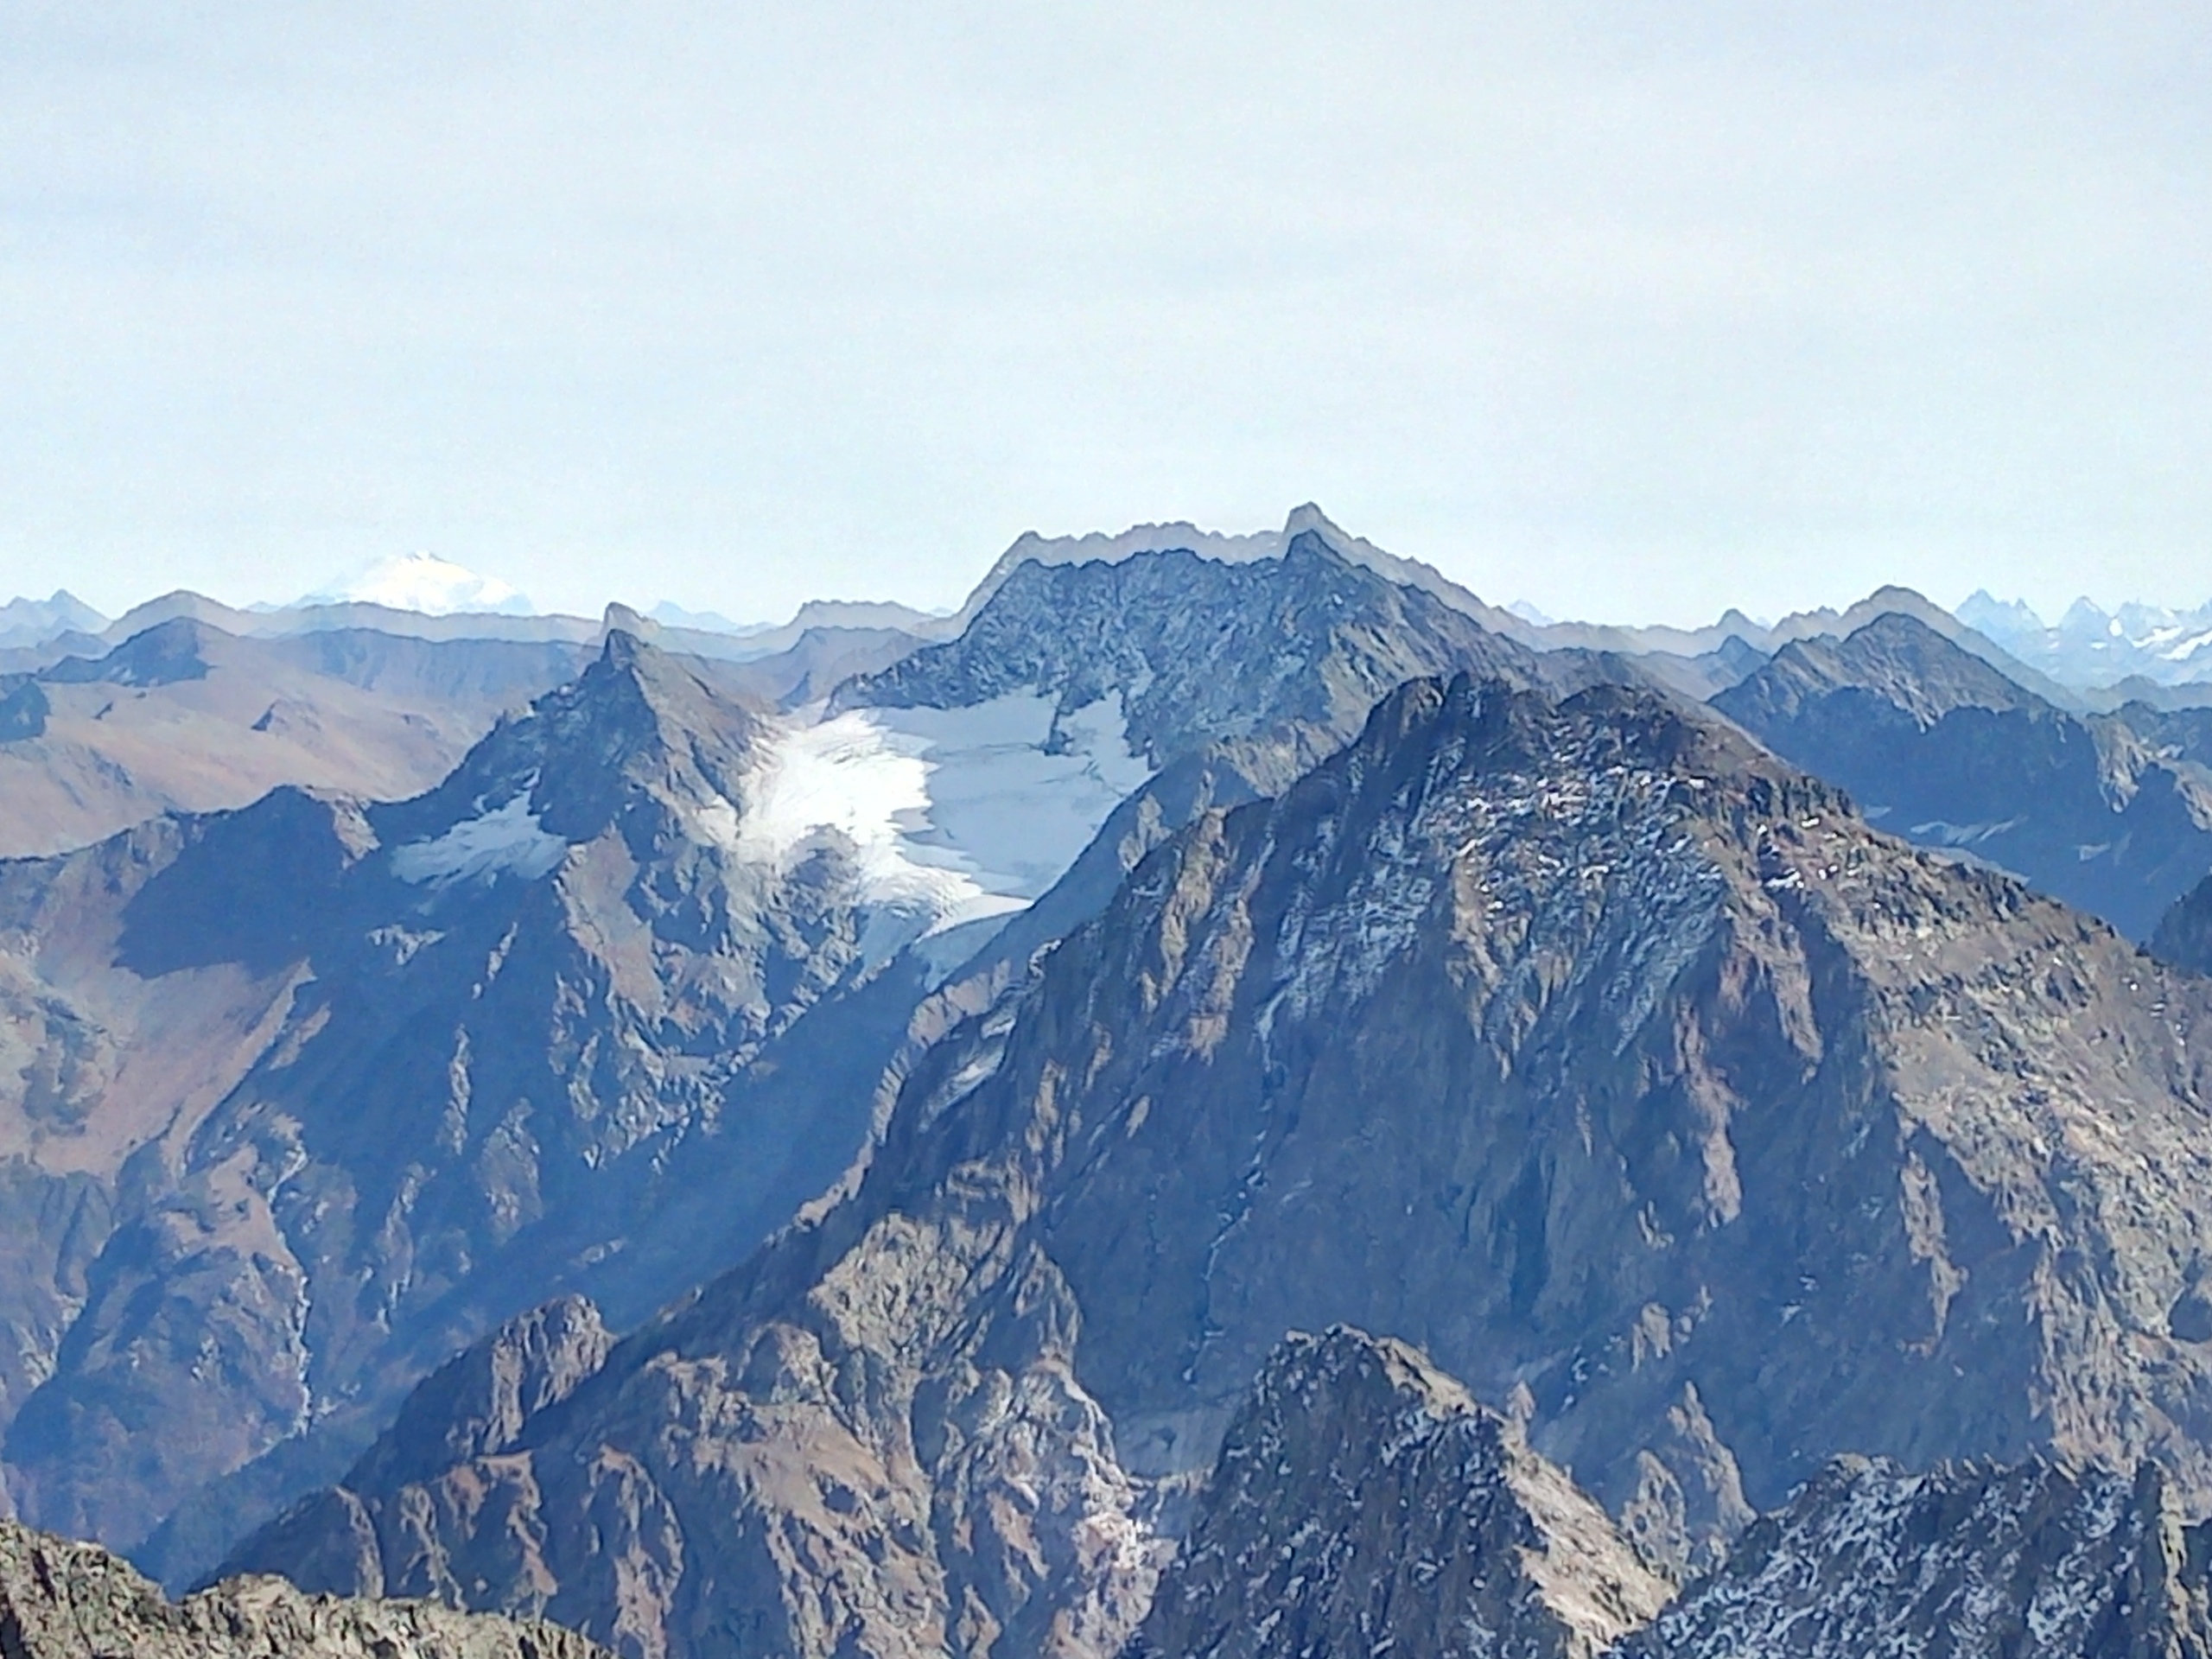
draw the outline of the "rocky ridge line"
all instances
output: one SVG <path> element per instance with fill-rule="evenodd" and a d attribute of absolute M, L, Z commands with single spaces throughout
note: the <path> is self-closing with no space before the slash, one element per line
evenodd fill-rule
<path fill-rule="evenodd" d="M 129 1565 L 96 1546 L 64 1540 L 10 1522 L 0 1522 L 0 1650 L 10 1659 L 613 1659 L 605 1649 L 575 1632 L 538 1622 L 517 1622 L 418 1601 L 372 1602 L 304 1594 L 279 1578 L 234 1579 L 173 1604 Z"/>
<path fill-rule="evenodd" d="M 1929 1655 L 1948 1659 L 2202 1659 L 2212 1649 L 2207 1594 L 2212 1526 L 2187 1526 L 2155 1465 L 2127 1473 L 2069 1469 L 2040 1454 L 2008 1466 L 1986 1460 L 1947 1463 L 1915 1475 L 1886 1460 L 1840 1457 L 1743 1535 L 1727 1562 L 1681 1590 L 1641 1562 L 1625 1534 L 1559 1469 L 1526 1448 L 1511 1421 L 1481 1407 L 1406 1344 L 1340 1327 L 1319 1338 L 1293 1334 L 1274 1354 L 1230 1429 L 1180 1552 L 1122 1659 L 1292 1659 L 1312 1654 L 1387 1654 L 1401 1659 L 1862 1659 L 1870 1655 Z"/>

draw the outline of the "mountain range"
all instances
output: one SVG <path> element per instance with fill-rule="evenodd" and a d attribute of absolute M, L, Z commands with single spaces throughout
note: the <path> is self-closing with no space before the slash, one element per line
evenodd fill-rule
<path fill-rule="evenodd" d="M 1413 1339 L 1514 1418 L 1673 1574 L 1709 1565 L 1833 1455 L 2058 1457 L 2127 1469 L 2152 1454 L 2202 1503 L 2209 1466 L 2195 1433 L 2212 1380 L 2193 1276 L 2212 1232 L 2202 1089 L 2212 986 L 2158 969 L 2109 931 L 1996 874 L 1907 848 L 1859 823 L 1838 791 L 1776 764 L 1725 725 L 1654 692 L 1600 684 L 1565 699 L 1465 679 L 1416 682 L 1385 700 L 1359 739 L 1274 799 L 1204 814 L 1141 863 L 1106 912 L 1075 931 L 1018 991 L 933 1047 L 907 1077 L 882 1138 L 843 1195 L 638 1332 L 495 1449 L 448 1461 L 410 1418 L 344 1483 L 278 1522 L 232 1560 L 351 1592 L 446 1594 L 670 1653 L 1114 1652 L 1130 1637 L 1243 1395 L 1283 1332 L 1351 1321 Z"/>
<path fill-rule="evenodd" d="M 2044 673 L 2081 688 L 2100 688 L 2138 683 L 2162 687 L 2201 684 L 2212 676 L 2212 603 L 2189 611 L 2131 602 L 2108 613 L 2085 598 L 2074 602 L 2055 626 L 2044 623 L 2024 602 L 1999 602 L 1984 589 L 1969 597 L 1958 608 L 1959 620 Z"/>
<path fill-rule="evenodd" d="M 1605 1655 L 2210 1653 L 2212 1088 L 2212 714 L 2174 695 L 2089 695 L 1913 594 L 1705 634 L 1587 628 L 1502 610 L 1305 510 L 1278 535 L 1024 538 L 952 618 L 843 606 L 749 633 L 612 607 L 596 624 L 512 615 L 219 612 L 184 596 L 107 629 L 47 635 L 0 684 L 1 833 L 0 978 L 0 1473 L 20 1520 L 124 1551 L 175 1592 L 242 1573 L 564 1626 L 626 1656 Z"/>
<path fill-rule="evenodd" d="M 1789 760 L 1849 790 L 1870 818 L 1920 843 L 1947 848 L 2015 872 L 2046 892 L 2106 918 L 2133 938 L 2149 938 L 2166 911 L 2212 867 L 2212 710 L 2162 711 L 2137 702 L 2105 715 L 2069 712 L 2028 690 L 1905 613 L 1884 614 L 1847 637 L 1794 640 L 1712 703 Z"/>

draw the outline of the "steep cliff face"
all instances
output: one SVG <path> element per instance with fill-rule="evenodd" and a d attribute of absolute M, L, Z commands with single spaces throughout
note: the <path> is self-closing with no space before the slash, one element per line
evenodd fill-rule
<path fill-rule="evenodd" d="M 762 1653 L 1110 1652 L 1141 1617 L 1188 1479 L 1210 1466 L 1247 1384 L 1285 1331 L 1352 1323 L 1416 1341 L 1615 1513 L 1645 1556 L 1692 1572 L 1836 1452 L 1859 1449 L 1921 1466 L 1948 1456 L 2056 1452 L 2105 1467 L 2161 1458 L 2191 1503 L 2211 1495 L 2212 1325 L 2196 1314 L 2212 1236 L 2212 1147 L 2205 1105 L 2212 987 L 2159 969 L 2107 930 L 1996 874 L 1911 849 L 1859 823 L 1841 799 L 1689 708 L 1611 686 L 1566 699 L 1467 681 L 1412 685 L 1384 702 L 1358 741 L 1274 800 L 1202 816 L 1141 865 L 1103 915 L 1046 956 L 1029 985 L 921 1058 L 864 1173 L 747 1265 L 652 1322 L 505 1453 L 350 1496 L 376 1516 L 415 1516 L 466 1603 L 570 1619 L 644 1653 L 703 1654 L 739 1637 Z"/>
<path fill-rule="evenodd" d="M 1725 1568 L 1691 1587 L 1650 1628 L 1621 1644 L 1620 1659 L 1709 1659 L 1788 1652 L 1811 1659 L 1857 1659 L 1867 1654 L 1925 1653 L 1980 1659 L 2200 1659 L 2212 1651 L 2207 1569 L 2212 1548 L 2205 1527 L 2184 1528 L 2158 1470 L 2147 1465 L 2139 1475 L 2069 1471 L 2039 1456 L 2014 1465 L 1947 1465 L 1914 1475 L 1883 1460 L 1843 1458 L 1808 1483 L 1781 1513 L 1764 1518 L 1745 1535 Z"/>
<path fill-rule="evenodd" d="M 1524 1445 L 1516 1424 L 1482 1406 L 1407 1345 L 1340 1327 L 1318 1338 L 1294 1334 L 1274 1352 L 1230 1427 L 1195 1518 L 1126 1659 L 1269 1659 L 1309 1654 L 1397 1653 L 1437 1659 L 1591 1659 L 1654 1618 L 1675 1588 L 1639 1558 L 1601 1507 Z"/>
<path fill-rule="evenodd" d="M 12 1659 L 602 1659 L 605 1650 L 572 1632 L 541 1624 L 512 1622 L 421 1603 L 372 1603 L 304 1596 L 287 1582 L 272 1579 L 232 1580 L 173 1605 L 125 1563 L 99 1548 L 39 1534 L 13 1523 L 0 1522 L 0 1642 Z"/>
<path fill-rule="evenodd" d="M 2212 976 L 2212 876 L 2209 876 L 2174 902 L 2162 918 L 2147 948 L 2161 960 L 2193 973 Z"/>
<path fill-rule="evenodd" d="M 1841 639 L 1808 639 L 1785 645 L 1770 662 L 1713 699 L 1713 703 L 1791 761 L 1847 789 L 1881 827 L 1926 845 L 1950 848 L 2007 868 L 2046 893 L 2104 917 L 2133 938 L 2146 938 L 2168 906 L 2212 867 L 2212 788 L 2160 730 L 2143 731 L 2126 715 L 2079 715 L 2052 705 L 1912 617 L 1888 613 Z"/>

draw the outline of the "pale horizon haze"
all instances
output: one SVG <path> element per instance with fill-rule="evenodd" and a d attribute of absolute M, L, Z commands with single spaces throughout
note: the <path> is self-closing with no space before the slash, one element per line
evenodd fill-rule
<path fill-rule="evenodd" d="M 813 596 L 956 606 L 1012 539 L 1186 518 L 1228 532 L 1275 527 L 1298 502 L 1494 600 L 1594 620 L 1703 623 L 1730 606 L 1768 617 L 1905 582 L 1949 605 L 1979 586 L 2056 617 L 2075 595 L 2196 606 L 2212 588 L 2212 12 L 2182 5 L 425 5 L 155 7 L 0 7 L 0 598 L 67 588 L 108 613 L 181 586 L 234 603 L 291 600 L 372 560 L 425 549 L 573 613 L 618 598 L 772 620 Z"/>

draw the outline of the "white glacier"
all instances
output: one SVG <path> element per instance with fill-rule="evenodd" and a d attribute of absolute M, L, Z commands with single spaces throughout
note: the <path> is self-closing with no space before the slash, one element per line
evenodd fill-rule
<path fill-rule="evenodd" d="M 985 918 L 1013 914 L 1044 893 L 1073 861 L 1118 803 L 1151 776 L 1147 761 L 1129 750 L 1119 699 L 1102 700 L 1060 719 L 1056 740 L 1052 701 L 1033 694 L 1014 694 L 965 709 L 868 709 L 823 718 L 809 709 L 783 728 L 766 762 L 747 781 L 741 806 L 709 806 L 701 828 L 750 861 L 787 862 L 827 830 L 848 842 L 859 867 L 864 901 L 885 912 L 872 954 Z"/>

